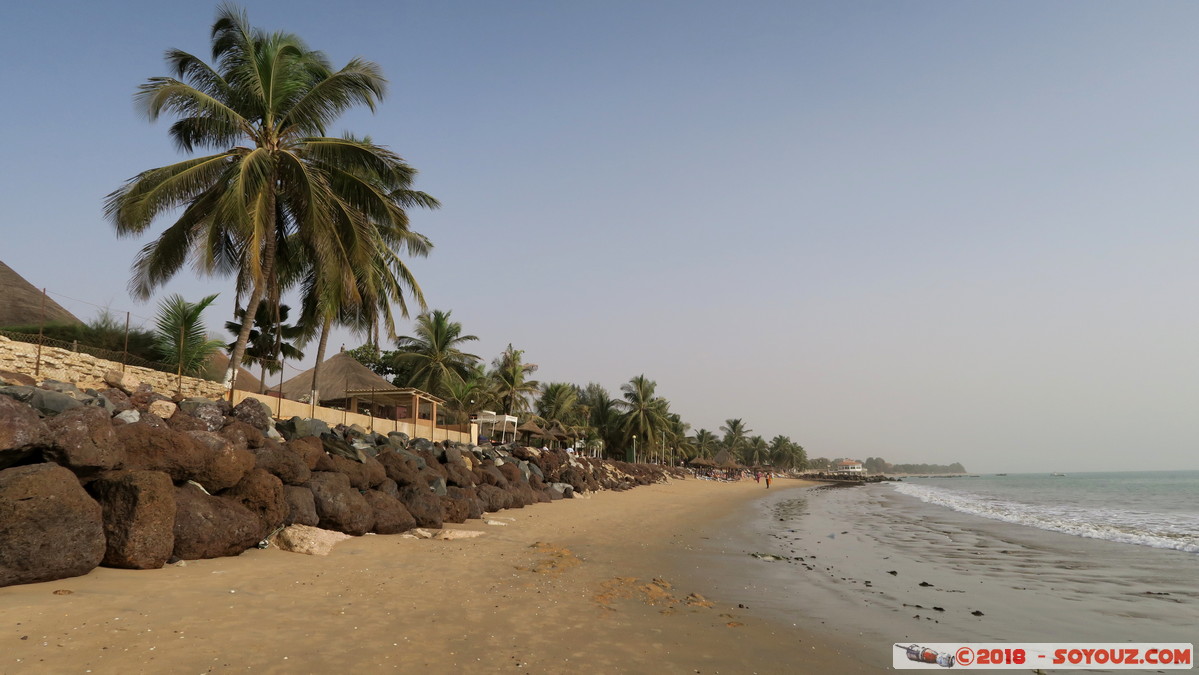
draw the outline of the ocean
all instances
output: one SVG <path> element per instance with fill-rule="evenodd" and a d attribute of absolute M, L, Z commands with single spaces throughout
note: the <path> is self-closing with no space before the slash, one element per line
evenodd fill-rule
<path fill-rule="evenodd" d="M 956 511 L 1015 524 L 1079 536 L 1199 554 L 1199 471 L 1168 472 L 1074 473 L 1061 476 L 1040 473 L 951 478 L 915 478 L 891 484 L 897 492 Z"/>
<path fill-rule="evenodd" d="M 876 646 L 858 655 L 863 662 L 884 669 L 896 643 L 933 642 L 1199 642 L 1199 472 L 992 476 L 911 480 L 854 487 L 795 488 L 763 491 L 763 497 L 715 525 L 725 536 L 712 538 L 695 566 L 723 597 L 768 617 Z"/>

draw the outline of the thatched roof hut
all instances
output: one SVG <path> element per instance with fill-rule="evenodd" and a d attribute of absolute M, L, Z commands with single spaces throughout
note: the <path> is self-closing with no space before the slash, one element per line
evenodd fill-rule
<path fill-rule="evenodd" d="M 0 327 L 37 325 L 43 320 L 43 292 L 32 285 L 5 263 L 0 262 Z M 47 296 L 44 307 L 45 324 L 82 323 L 79 319 Z"/>
<path fill-rule="evenodd" d="M 400 389 L 357 361 L 346 352 L 341 352 L 325 361 L 322 365 L 317 386 L 321 402 L 346 400 L 348 391 L 374 390 L 382 392 L 387 391 L 396 391 Z M 293 400 L 306 400 L 310 394 L 314 369 L 310 369 L 284 382 L 281 387 L 282 397 Z"/>
<path fill-rule="evenodd" d="M 727 449 L 721 449 L 716 455 L 713 460 L 715 466 L 719 468 L 737 468 L 741 466 Z"/>

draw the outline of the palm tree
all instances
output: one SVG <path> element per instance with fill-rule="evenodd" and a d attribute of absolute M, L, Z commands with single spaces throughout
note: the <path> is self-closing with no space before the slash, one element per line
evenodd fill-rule
<path fill-rule="evenodd" d="M 364 176 L 386 176 L 383 186 L 399 182 L 412 171 L 396 154 L 371 142 L 325 136 L 325 129 L 345 111 L 360 104 L 372 109 L 385 93 L 385 81 L 376 64 L 355 58 L 336 71 L 322 53 L 310 50 L 298 36 L 280 32 L 270 33 L 251 27 L 244 11 L 222 4 L 211 32 L 213 66 L 181 50 L 168 50 L 166 58 L 174 76 L 152 78 L 140 87 L 136 100 L 152 121 L 167 113 L 177 118 L 169 132 L 178 147 L 188 153 L 201 148 L 217 152 L 140 173 L 107 197 L 104 211 L 119 235 L 143 234 L 162 213 L 178 214 L 175 222 L 140 252 L 134 264 L 131 291 L 146 299 L 190 260 L 201 275 L 236 274 L 238 297 L 247 292 L 246 315 L 255 316 L 263 299 L 275 305 L 282 291 L 276 263 L 293 255 L 301 244 L 311 246 L 312 264 L 328 271 L 363 263 L 349 258 L 338 242 L 338 205 L 347 205 L 379 222 L 403 222 L 402 204 Z M 244 353 L 253 322 L 244 322 L 231 355 L 228 385 Z"/>
<path fill-rule="evenodd" d="M 529 396 L 538 392 L 539 382 L 525 378 L 537 370 L 537 364 L 527 364 L 523 362 L 523 350 L 516 350 L 510 343 L 503 353 L 493 361 L 493 369 L 488 375 L 494 382 L 500 409 L 503 414 L 510 415 L 527 411 L 529 406 Z"/>
<path fill-rule="evenodd" d="M 581 405 L 587 409 L 588 417 L 588 441 L 601 443 L 606 450 L 614 451 L 623 446 L 622 438 L 620 402 L 612 398 L 606 389 L 598 383 L 589 383 L 582 391 L 579 398 Z"/>
<path fill-rule="evenodd" d="M 581 413 L 579 400 L 580 390 L 576 385 L 562 382 L 546 383 L 541 385 L 540 394 L 535 406 L 537 416 L 543 420 L 549 422 L 557 421 L 568 426 L 575 426 L 583 421 Z"/>
<path fill-rule="evenodd" d="M 481 364 L 477 364 L 469 370 L 468 376 L 460 381 L 451 380 L 447 382 L 445 390 L 443 407 L 454 414 L 459 423 L 465 423 L 471 414 L 478 413 L 492 405 L 494 401 L 494 395 L 489 387 L 490 383 L 482 369 Z"/>
<path fill-rule="evenodd" d="M 723 446 L 734 456 L 740 456 L 748 440 L 748 434 L 753 431 L 747 428 L 741 418 L 734 418 L 725 420 L 725 424 L 719 427 L 724 434 L 722 441 Z"/>
<path fill-rule="evenodd" d="M 695 457 L 712 458 L 718 451 L 720 446 L 720 442 L 717 436 L 709 430 L 703 429 L 699 429 L 692 438 L 691 443 L 695 450 Z"/>
<path fill-rule="evenodd" d="M 305 331 L 303 327 L 289 325 L 285 323 L 289 317 L 290 307 L 284 304 L 278 305 L 273 309 L 265 304 L 260 304 L 254 319 L 242 363 L 249 365 L 258 364 L 261 368 L 261 384 L 266 387 L 267 373 L 275 374 L 282 370 L 282 359 L 300 360 L 305 356 L 292 342 L 301 338 Z M 235 311 L 236 321 L 225 322 L 225 329 L 235 336 L 240 334 L 245 315 L 245 309 Z M 231 351 L 234 347 L 234 342 L 225 346 Z"/>
<path fill-rule="evenodd" d="M 767 443 L 763 437 L 756 435 L 749 439 L 744 446 L 742 455 L 744 463 L 751 466 L 762 465 L 768 458 L 769 448 Z"/>
<path fill-rule="evenodd" d="M 465 381 L 479 357 L 462 351 L 460 347 L 463 343 L 479 340 L 475 335 L 462 335 L 462 323 L 450 321 L 451 311 L 435 310 L 418 315 L 413 336 L 401 336 L 396 340 L 397 348 L 394 358 L 397 369 L 407 365 L 411 368 L 409 380 L 404 385 L 421 389 L 441 397 L 450 383 L 459 383 Z"/>
<path fill-rule="evenodd" d="M 656 449 L 660 453 L 663 433 L 670 428 L 668 400 L 655 395 L 656 383 L 642 375 L 634 376 L 628 383 L 622 385 L 624 414 L 622 428 L 626 440 L 635 436 L 644 440 L 647 447 Z"/>
<path fill-rule="evenodd" d="M 210 295 L 195 303 L 188 302 L 181 296 L 175 293 L 161 301 L 156 319 L 155 348 L 165 363 L 175 364 L 182 375 L 196 375 L 203 372 L 210 356 L 222 347 L 221 341 L 209 339 L 201 317 L 202 313 L 216 299 L 217 294 Z"/>

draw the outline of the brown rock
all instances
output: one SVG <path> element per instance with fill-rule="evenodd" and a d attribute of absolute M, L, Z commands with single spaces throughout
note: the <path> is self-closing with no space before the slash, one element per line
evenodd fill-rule
<path fill-rule="evenodd" d="M 287 441 L 284 445 L 285 447 L 303 458 L 309 470 L 316 470 L 321 459 L 327 456 L 319 438 L 311 437 L 305 437 Z"/>
<path fill-rule="evenodd" d="M 442 496 L 437 498 L 439 499 L 442 512 L 442 518 L 443 522 L 458 523 L 464 523 L 468 518 L 469 508 L 465 500 L 456 499 L 448 496 Z"/>
<path fill-rule="evenodd" d="M 0 469 L 39 460 L 40 452 L 37 448 L 47 434 L 47 428 L 33 408 L 8 396 L 0 395 Z"/>
<path fill-rule="evenodd" d="M 207 460 L 207 453 L 199 448 L 189 436 L 166 427 L 156 427 L 146 422 L 144 414 L 141 421 L 116 427 L 114 433 L 126 452 L 125 468 L 166 472 L 176 483 L 192 479 L 200 474 Z"/>
<path fill-rule="evenodd" d="M 164 420 L 172 418 L 177 411 L 177 406 L 174 402 L 164 399 L 157 399 L 149 402 L 145 407 L 146 408 L 144 412 L 152 414 Z"/>
<path fill-rule="evenodd" d="M 466 519 L 477 519 L 481 518 L 485 510 L 485 504 L 478 496 L 474 488 L 462 488 L 451 486 L 447 488 L 447 496 L 465 503 L 467 510 Z"/>
<path fill-rule="evenodd" d="M 43 454 L 46 459 L 67 467 L 82 476 L 90 476 L 100 471 L 118 468 L 124 463 L 126 456 L 125 448 L 119 443 L 107 411 L 99 407 L 84 406 L 64 411 L 47 422 L 48 433 Z"/>
<path fill-rule="evenodd" d="M 198 448 L 207 452 L 205 464 L 198 474 L 191 479 L 201 484 L 211 493 L 230 488 L 238 483 L 255 465 L 255 456 L 246 450 L 235 448 L 230 442 L 217 433 L 206 431 L 189 431 L 184 433 L 193 440 Z"/>
<path fill-rule="evenodd" d="M 232 419 L 218 432 L 236 446 L 245 449 L 254 449 L 263 447 L 265 439 L 260 431 L 248 424 L 239 420 Z"/>
<path fill-rule="evenodd" d="M 174 526 L 176 514 L 175 491 L 170 476 L 159 471 L 113 471 L 102 474 L 87 486 L 102 508 L 106 548 L 102 564 L 109 567 L 133 569 L 160 569 L 171 556 L 174 545 Z"/>
<path fill-rule="evenodd" d="M 0 470 L 0 586 L 47 581 L 86 574 L 97 566 L 104 557 L 105 545 L 101 508 L 83 489 L 72 472 L 58 465 L 45 463 Z"/>
<path fill-rule="evenodd" d="M 359 536 L 369 531 L 374 522 L 374 514 L 369 505 L 358 491 L 350 486 L 349 477 L 342 473 L 317 471 L 313 473 L 308 486 L 313 493 L 320 527 Z"/>
<path fill-rule="evenodd" d="M 176 517 L 174 527 L 174 556 L 187 560 L 238 555 L 258 543 L 262 526 L 260 519 L 235 501 L 211 496 L 191 483 L 176 488 Z"/>
<path fill-rule="evenodd" d="M 440 528 L 443 522 L 441 502 L 439 497 L 426 488 L 415 486 L 400 487 L 400 494 L 399 499 L 415 519 L 419 527 Z"/>
<path fill-rule="evenodd" d="M 315 526 L 319 523 L 319 517 L 316 510 L 315 499 L 311 490 L 307 487 L 284 485 L 284 492 L 289 511 L 286 520 L 287 524 L 299 524 Z"/>
<path fill-rule="evenodd" d="M 287 485 L 302 485 L 307 483 L 311 476 L 311 472 L 306 463 L 304 458 L 295 452 L 290 446 L 269 440 L 262 447 L 252 450 L 256 460 L 255 466 L 263 469 L 278 477 Z"/>
<path fill-rule="evenodd" d="M 119 389 L 113 388 L 108 388 L 97 392 L 112 404 L 113 411 L 117 413 L 132 409 L 133 407 L 130 396 Z"/>
<path fill-rule="evenodd" d="M 375 458 L 366 457 L 364 462 L 354 461 L 338 455 L 327 455 L 331 461 L 335 471 L 345 474 L 349 477 L 351 486 L 360 490 L 370 489 L 378 485 L 388 477 L 384 468 Z"/>
<path fill-rule="evenodd" d="M 273 412 L 267 404 L 257 399 L 247 397 L 232 409 L 232 416 L 256 429 L 260 432 L 264 432 L 273 425 Z"/>
<path fill-rule="evenodd" d="M 4 370 L 0 370 L 0 382 L 15 386 L 37 386 L 37 381 L 27 374 Z"/>
<path fill-rule="evenodd" d="M 236 486 L 220 494 L 220 497 L 232 500 L 244 507 L 260 519 L 262 526 L 258 536 L 264 538 L 277 528 L 283 525 L 289 513 L 289 506 L 285 496 L 283 485 L 280 479 L 264 470 L 255 468 L 249 471 Z"/>
<path fill-rule="evenodd" d="M 380 534 L 397 534 L 415 528 L 417 524 L 415 520 L 404 505 L 395 498 L 375 490 L 369 490 L 362 494 L 374 513 L 375 521 L 371 531 Z"/>
<path fill-rule="evenodd" d="M 484 506 L 484 510 L 488 512 L 497 512 L 506 508 L 510 508 L 512 501 L 512 497 L 507 491 L 493 485 L 480 485 L 475 489 Z"/>
<path fill-rule="evenodd" d="M 392 450 L 384 449 L 378 453 L 376 460 L 384 467 L 387 477 L 393 480 L 400 487 L 412 485 L 426 485 L 425 481 L 419 477 L 419 470 L 415 462 Z"/>

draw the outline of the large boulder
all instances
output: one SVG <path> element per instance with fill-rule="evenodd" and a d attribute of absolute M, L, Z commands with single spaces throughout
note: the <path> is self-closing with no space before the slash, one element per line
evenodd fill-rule
<path fill-rule="evenodd" d="M 510 508 L 512 503 L 512 496 L 505 490 L 493 485 L 481 485 L 476 488 L 477 495 L 484 504 L 484 510 L 488 512 L 497 512 L 503 509 Z"/>
<path fill-rule="evenodd" d="M 119 389 L 113 388 L 109 388 L 99 391 L 99 395 L 109 401 L 113 410 L 118 413 L 132 410 L 133 406 L 129 395 Z"/>
<path fill-rule="evenodd" d="M 442 513 L 442 518 L 444 522 L 457 523 L 463 523 L 469 518 L 469 507 L 465 500 L 456 499 L 448 496 L 439 496 Z"/>
<path fill-rule="evenodd" d="M 289 506 L 285 496 L 284 487 L 280 479 L 264 470 L 255 468 L 248 473 L 233 487 L 220 494 L 222 498 L 230 499 L 244 507 L 259 518 L 262 526 L 258 537 L 263 538 L 284 524 L 289 512 Z"/>
<path fill-rule="evenodd" d="M 309 470 L 316 470 L 324 458 L 327 457 L 322 444 L 318 437 L 305 437 L 288 440 L 284 444 L 284 446 L 304 459 L 305 463 Z"/>
<path fill-rule="evenodd" d="M 315 499 L 312 491 L 307 487 L 284 485 L 284 493 L 288 508 L 288 514 L 285 522 L 289 524 L 301 524 L 315 527 L 319 522 L 319 516 L 316 510 Z"/>
<path fill-rule="evenodd" d="M 157 471 L 121 471 L 105 472 L 87 486 L 102 508 L 106 548 L 102 564 L 111 567 L 134 569 L 156 569 L 162 567 L 171 556 L 174 546 L 174 526 L 176 515 L 175 490 L 169 475 Z"/>
<path fill-rule="evenodd" d="M 264 445 L 265 439 L 261 431 L 246 423 L 236 419 L 232 419 L 218 432 L 235 446 L 244 449 L 253 449 L 260 448 Z"/>
<path fill-rule="evenodd" d="M 404 505 L 396 498 L 375 490 L 369 490 L 362 494 L 374 513 L 375 520 L 371 531 L 380 534 L 397 534 L 417 527 L 417 522 Z"/>
<path fill-rule="evenodd" d="M 347 475 L 353 487 L 360 490 L 365 490 L 375 487 L 388 477 L 383 465 L 373 457 L 364 456 L 362 461 L 351 460 L 339 455 L 330 455 L 329 457 L 336 471 Z"/>
<path fill-rule="evenodd" d="M 215 432 L 220 430 L 225 424 L 225 416 L 220 403 L 203 399 L 186 399 L 178 404 L 179 408 L 176 415 L 182 414 L 190 416 L 203 422 L 207 431 Z"/>
<path fill-rule="evenodd" d="M 273 427 L 273 412 L 266 403 L 254 398 L 246 398 L 234 407 L 231 415 L 238 420 L 250 425 L 259 431 L 264 432 Z"/>
<path fill-rule="evenodd" d="M 30 386 L 6 386 L 0 388 L 0 395 L 5 395 L 27 404 L 43 415 L 53 417 L 69 409 L 84 406 L 82 402 L 67 394 Z"/>
<path fill-rule="evenodd" d="M 124 463 L 126 456 L 125 448 L 119 443 L 109 415 L 103 408 L 85 406 L 65 411 L 47 422 L 48 433 L 43 454 L 46 459 L 71 469 L 81 476 L 90 476 L 100 471 L 118 468 Z"/>
<path fill-rule="evenodd" d="M 255 467 L 263 469 L 276 476 L 284 483 L 288 485 L 302 485 L 307 483 L 311 476 L 311 471 L 306 462 L 305 458 L 296 452 L 293 447 L 268 440 L 262 447 L 252 450 L 256 460 Z"/>
<path fill-rule="evenodd" d="M 189 483 L 175 489 L 176 515 L 174 526 L 174 556 L 188 560 L 238 555 L 260 542 L 262 525 L 260 519 L 244 507 L 232 500 L 211 496 L 195 485 Z"/>
<path fill-rule="evenodd" d="M 201 484 L 211 493 L 226 489 L 237 484 L 255 465 L 255 456 L 247 450 L 234 447 L 229 441 L 215 432 L 205 431 L 190 431 L 185 434 L 192 439 L 198 448 L 207 453 L 205 464 L 199 473 L 191 479 Z"/>
<path fill-rule="evenodd" d="M 443 523 L 442 508 L 440 498 L 427 488 L 415 486 L 400 487 L 400 494 L 399 499 L 415 519 L 419 527 L 426 528 L 440 528 Z"/>
<path fill-rule="evenodd" d="M 375 458 L 383 467 L 388 478 L 394 481 L 398 486 L 403 487 L 411 485 L 423 485 L 427 483 L 420 477 L 420 470 L 418 464 L 409 457 L 402 453 L 386 449 L 379 452 Z"/>
<path fill-rule="evenodd" d="M 86 574 L 100 564 L 105 554 L 105 541 L 101 507 L 85 492 L 72 472 L 59 465 L 44 463 L 0 470 L 0 586 L 48 581 Z"/>
<path fill-rule="evenodd" d="M 38 415 L 31 407 L 9 396 L 0 396 L 0 469 L 39 460 L 41 451 L 37 448 L 47 433 L 47 428 Z"/>
<path fill-rule="evenodd" d="M 342 473 L 317 471 L 313 473 L 308 486 L 313 493 L 320 527 L 359 536 L 368 532 L 374 523 L 374 514 L 370 506 L 358 491 L 350 486 L 349 477 Z"/>
<path fill-rule="evenodd" d="M 207 460 L 207 453 L 185 434 L 163 426 L 154 426 L 147 421 L 148 415 L 143 414 L 140 421 L 115 427 L 114 432 L 119 442 L 126 452 L 125 468 L 166 472 L 176 483 L 192 479 L 200 473 Z"/>
<path fill-rule="evenodd" d="M 447 489 L 447 496 L 466 504 L 467 512 L 466 519 L 477 519 L 481 518 L 486 509 L 486 505 L 478 496 L 474 488 L 461 488 L 452 486 Z"/>

